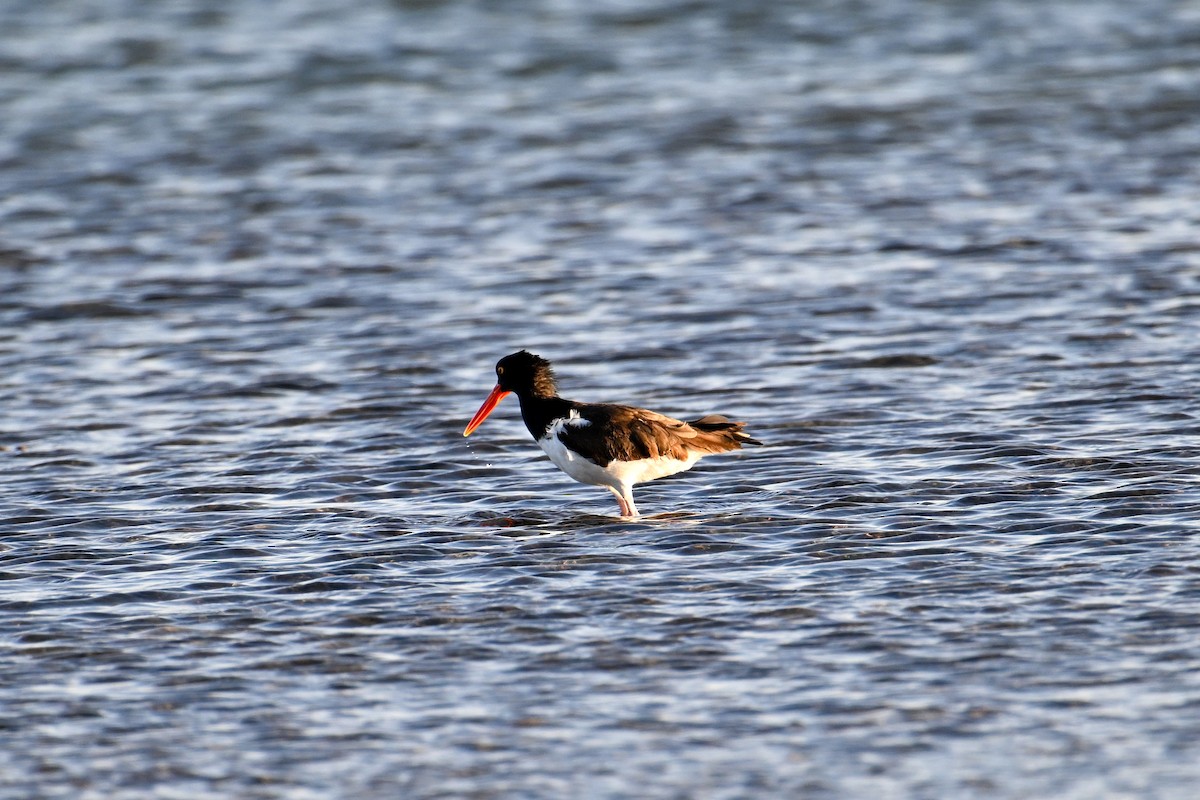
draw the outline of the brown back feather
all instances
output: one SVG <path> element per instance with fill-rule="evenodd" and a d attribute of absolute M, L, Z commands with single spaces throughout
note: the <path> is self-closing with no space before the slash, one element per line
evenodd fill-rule
<path fill-rule="evenodd" d="M 592 425 L 569 426 L 560 434 L 565 444 L 603 467 L 613 460 L 633 460 L 666 456 L 686 461 L 690 451 L 711 454 L 737 449 L 744 443 L 761 444 L 742 432 L 745 423 L 730 421 L 720 415 L 710 415 L 688 423 L 648 410 L 616 405 L 594 404 L 580 407 L 580 415 Z M 602 435 L 602 429 L 622 429 L 627 435 L 607 438 Z"/>

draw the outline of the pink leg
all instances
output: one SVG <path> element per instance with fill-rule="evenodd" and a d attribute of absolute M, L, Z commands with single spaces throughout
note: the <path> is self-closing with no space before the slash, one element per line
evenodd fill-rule
<path fill-rule="evenodd" d="M 631 487 L 626 487 L 618 496 L 620 502 L 622 507 L 622 516 L 634 518 L 640 516 L 633 499 L 632 491 Z"/>
<path fill-rule="evenodd" d="M 621 493 L 615 488 L 611 487 L 607 487 L 614 495 L 620 505 L 620 517 L 633 517 L 638 516 L 637 512 Z"/>

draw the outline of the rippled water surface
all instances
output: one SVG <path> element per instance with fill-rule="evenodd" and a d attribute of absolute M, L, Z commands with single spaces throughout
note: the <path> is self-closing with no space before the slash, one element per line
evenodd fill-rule
<path fill-rule="evenodd" d="M 1200 422 L 1200 8 L 1194 2 L 599 2 L 61 2 L 0 4 L 0 795 L 16 798 L 1192 798 L 1200 778 Z M 559 474 L 529 439 L 511 399 L 469 440 L 460 431 L 492 385 L 495 360 L 522 347 L 554 359 L 567 397 L 636 403 L 678 416 L 725 412 L 767 443 L 638 490 L 643 520 L 618 520 L 612 496 Z"/>

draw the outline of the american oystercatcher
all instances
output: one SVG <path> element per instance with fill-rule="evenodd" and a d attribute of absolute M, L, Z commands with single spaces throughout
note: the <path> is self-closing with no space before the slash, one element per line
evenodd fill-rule
<path fill-rule="evenodd" d="M 523 350 L 505 357 L 496 364 L 497 384 L 465 428 L 463 436 L 469 436 L 510 392 L 517 395 L 526 427 L 553 463 L 577 481 L 605 487 L 617 497 L 622 517 L 638 517 L 632 491 L 634 485 L 690 469 L 702 456 L 738 449 L 744 444 L 762 444 L 742 431 L 745 422 L 732 422 L 720 415 L 709 415 L 686 423 L 645 409 L 621 405 L 581 403 L 558 397 L 555 374 L 547 360 Z"/>

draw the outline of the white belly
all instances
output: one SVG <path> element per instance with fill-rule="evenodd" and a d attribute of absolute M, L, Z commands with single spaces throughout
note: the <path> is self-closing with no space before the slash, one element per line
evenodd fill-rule
<path fill-rule="evenodd" d="M 574 479 L 582 483 L 620 488 L 660 478 L 686 470 L 693 466 L 699 458 L 699 454 L 690 452 L 687 460 L 664 457 L 642 459 L 631 461 L 612 461 L 605 467 L 601 467 L 564 446 L 557 436 L 560 426 L 567 423 L 559 422 L 551 428 L 546 437 L 538 440 L 539 445 L 554 464 Z"/>

